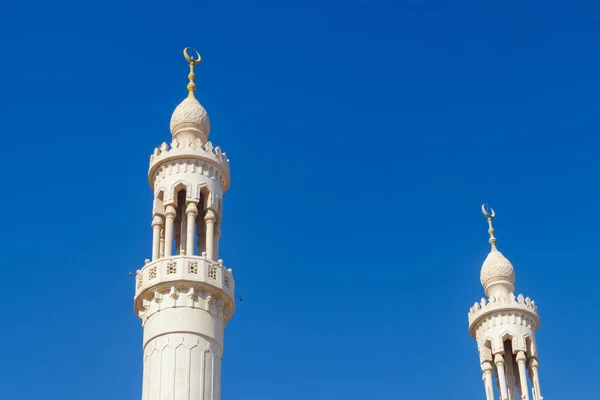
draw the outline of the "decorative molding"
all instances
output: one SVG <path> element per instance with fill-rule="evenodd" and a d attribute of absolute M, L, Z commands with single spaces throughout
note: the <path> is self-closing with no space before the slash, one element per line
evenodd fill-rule
<path fill-rule="evenodd" d="M 201 140 L 197 138 L 195 139 L 187 139 L 182 141 L 174 140 L 170 146 L 165 143 L 155 149 L 150 158 L 150 166 L 148 175 L 150 184 L 153 189 L 155 185 L 155 181 L 158 182 L 156 175 L 165 162 L 184 159 L 202 162 L 197 164 L 194 162 L 176 163 L 169 166 L 171 168 L 175 167 L 176 171 L 182 172 L 188 168 L 194 168 L 202 165 L 202 171 L 214 169 L 218 169 L 224 178 L 223 191 L 227 189 L 229 185 L 229 172 L 230 162 L 225 152 L 222 152 L 221 147 L 213 147 L 211 141 L 203 144 Z M 212 175 L 215 175 L 213 170 Z"/>
<path fill-rule="evenodd" d="M 484 316 L 491 312 L 514 310 L 520 310 L 532 314 L 539 325 L 539 318 L 537 314 L 537 306 L 529 297 L 525 297 L 521 294 L 515 297 L 514 293 L 509 293 L 508 297 L 497 297 L 493 296 L 488 299 L 484 298 L 483 297 L 479 303 L 476 302 L 470 309 L 468 316 L 470 326 L 471 326 Z"/>
<path fill-rule="evenodd" d="M 161 192 L 163 193 L 163 205 L 173 203 L 174 201 L 174 193 L 177 186 L 183 183 L 186 187 L 186 199 L 189 201 L 199 201 L 201 192 L 205 187 L 208 191 L 209 203 L 218 204 L 218 200 L 222 198 L 221 192 L 226 190 L 224 183 L 226 180 L 221 170 L 213 167 L 208 163 L 196 159 L 188 158 L 164 161 L 155 171 L 152 180 L 156 199 Z M 186 175 L 186 179 L 181 178 L 177 179 L 181 171 L 190 172 L 197 176 Z M 170 182 L 174 178 L 178 180 L 175 182 Z M 155 203 L 154 209 L 158 210 Z"/>
<path fill-rule="evenodd" d="M 136 302 L 136 312 L 142 323 L 143 327 L 148 319 L 157 312 L 167 309 L 185 307 L 203 310 L 212 314 L 222 321 L 226 324 L 232 316 L 234 311 L 234 305 L 232 301 L 224 297 L 222 292 L 218 290 L 207 290 L 203 286 L 185 283 L 175 285 L 162 287 L 154 291 L 147 292 L 142 296 L 141 301 Z"/>

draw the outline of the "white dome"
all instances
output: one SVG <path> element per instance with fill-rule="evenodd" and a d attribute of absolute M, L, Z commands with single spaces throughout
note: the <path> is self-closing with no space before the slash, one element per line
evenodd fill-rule
<path fill-rule="evenodd" d="M 193 97 L 188 97 L 178 105 L 172 115 L 170 123 L 170 129 L 174 139 L 178 133 L 188 132 L 193 136 L 200 137 L 204 143 L 206 142 L 210 131 L 210 123 L 208 115 L 203 106 Z"/>
<path fill-rule="evenodd" d="M 497 290 L 492 290 L 495 292 L 499 291 L 507 294 L 514 291 L 514 286 L 516 279 L 514 268 L 509 260 L 500 252 L 494 248 L 487 256 L 482 266 L 480 276 L 481 283 L 488 294 L 488 289 L 492 289 L 493 287 L 497 287 Z"/>

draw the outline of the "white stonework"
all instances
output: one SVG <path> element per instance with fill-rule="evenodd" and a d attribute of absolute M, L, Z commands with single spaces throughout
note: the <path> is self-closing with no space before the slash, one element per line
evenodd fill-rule
<path fill-rule="evenodd" d="M 229 161 L 224 152 L 207 141 L 210 125 L 206 112 L 190 91 L 190 96 L 177 107 L 171 120 L 172 142 L 170 146 L 164 143 L 151 154 L 148 178 L 154 194 L 152 213 L 152 256 L 136 274 L 134 308 L 143 325 L 143 379 L 142 400 L 219 400 L 224 329 L 234 312 L 234 281 L 231 269 L 226 269 L 218 258 L 218 244 L 222 211 L 222 197 L 229 186 Z"/>
<path fill-rule="evenodd" d="M 486 400 L 543 400 L 539 384 L 538 357 L 536 342 L 536 332 L 540 324 L 536 304 L 528 297 L 514 295 L 515 271 L 510 261 L 497 250 L 492 223 L 495 216 L 493 209 L 488 212 L 485 206 L 481 208 L 488 220 L 491 250 L 483 264 L 480 277 L 485 293 L 489 296 L 474 304 L 468 315 L 470 333 L 476 339 L 483 376 Z"/>
<path fill-rule="evenodd" d="M 170 123 L 170 127 L 173 137 L 194 136 L 195 133 L 204 141 L 206 141 L 210 132 L 210 121 L 207 113 L 203 106 L 193 97 L 188 97 L 181 102 L 176 108 L 172 115 Z"/>

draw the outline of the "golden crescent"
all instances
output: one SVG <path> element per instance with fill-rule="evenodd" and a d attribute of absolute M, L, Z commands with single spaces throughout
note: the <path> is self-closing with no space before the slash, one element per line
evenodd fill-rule
<path fill-rule="evenodd" d="M 492 220 L 495 216 L 495 213 L 492 207 L 487 204 L 483 204 L 482 207 L 482 212 L 487 218 L 491 218 Z M 491 212 L 491 216 L 487 211 L 485 207 L 488 206 Z"/>
<path fill-rule="evenodd" d="M 189 63 L 194 65 L 198 65 L 201 61 L 201 57 L 199 53 L 196 49 L 188 47 L 185 47 L 183 51 L 184 56 Z M 195 59 L 187 53 L 189 49 L 193 50 L 196 54 L 197 55 L 197 59 Z"/>

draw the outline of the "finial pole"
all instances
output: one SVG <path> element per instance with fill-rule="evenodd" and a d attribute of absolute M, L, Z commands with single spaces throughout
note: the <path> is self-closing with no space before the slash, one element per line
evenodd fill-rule
<path fill-rule="evenodd" d="M 186 47 L 183 52 L 185 59 L 189 62 L 190 72 L 188 75 L 189 81 L 187 86 L 188 92 L 188 98 L 194 98 L 194 91 L 196 90 L 196 86 L 194 82 L 195 77 L 194 68 L 197 65 L 201 63 L 201 57 L 197 50 L 189 47 Z M 188 50 L 193 50 L 197 56 L 197 60 L 188 54 Z"/>
<path fill-rule="evenodd" d="M 495 231 L 493 227 L 492 222 L 495 217 L 495 213 L 492 207 L 487 204 L 487 203 L 482 205 L 482 212 L 487 219 L 489 227 L 488 232 L 490 236 L 489 242 L 490 246 L 491 244 L 492 250 L 496 250 L 496 246 L 497 240 L 494 235 Z M 487 209 L 489 209 L 489 213 L 488 211 Z"/>

